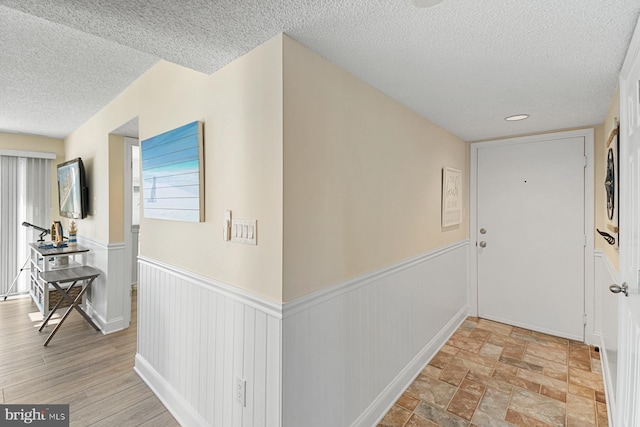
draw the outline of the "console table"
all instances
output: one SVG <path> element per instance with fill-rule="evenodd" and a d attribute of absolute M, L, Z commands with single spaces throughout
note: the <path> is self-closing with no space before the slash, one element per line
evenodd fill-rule
<path fill-rule="evenodd" d="M 84 266 L 86 266 L 86 259 L 89 249 L 79 246 L 74 247 L 48 248 L 32 243 L 30 246 L 30 295 L 44 318 L 46 317 L 56 304 L 62 298 L 61 306 L 66 306 L 69 304 L 56 289 L 52 284 L 47 282 L 41 277 L 43 273 L 51 271 L 67 269 Z M 74 298 L 80 291 L 80 287 L 68 290 L 70 296 Z"/>

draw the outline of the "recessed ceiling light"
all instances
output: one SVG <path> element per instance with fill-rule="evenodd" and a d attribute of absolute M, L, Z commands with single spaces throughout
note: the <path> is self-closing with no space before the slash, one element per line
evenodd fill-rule
<path fill-rule="evenodd" d="M 422 7 L 426 8 L 434 6 L 443 1 L 444 0 L 412 0 L 414 5 L 417 7 Z"/>
<path fill-rule="evenodd" d="M 528 118 L 530 116 L 527 114 L 517 114 L 519 115 L 514 115 L 506 117 L 505 120 L 508 121 L 518 121 L 523 120 Z"/>

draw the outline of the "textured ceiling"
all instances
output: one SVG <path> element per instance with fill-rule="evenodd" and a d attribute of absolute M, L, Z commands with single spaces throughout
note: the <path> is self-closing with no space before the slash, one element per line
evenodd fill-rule
<path fill-rule="evenodd" d="M 78 127 L 160 58 L 210 74 L 282 31 L 313 50 L 467 141 L 602 123 L 617 83 L 617 76 L 640 10 L 639 0 L 446 0 L 432 8 L 416 8 L 410 0 L 153 0 L 0 0 L 0 37 L 0 131 L 19 132 L 61 137 Z M 504 122 L 504 116 L 525 112 L 532 116 L 523 122 Z"/>
<path fill-rule="evenodd" d="M 103 107 L 159 59 L 153 56 L 71 28 L 0 6 L 0 131 L 41 135 L 59 138 L 65 137 Z"/>

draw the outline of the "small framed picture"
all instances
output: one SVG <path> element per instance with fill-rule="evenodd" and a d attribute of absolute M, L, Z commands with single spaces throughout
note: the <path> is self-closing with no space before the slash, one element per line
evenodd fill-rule
<path fill-rule="evenodd" d="M 442 227 L 445 228 L 461 224 L 462 220 L 462 171 L 449 167 L 444 167 L 442 173 Z"/>

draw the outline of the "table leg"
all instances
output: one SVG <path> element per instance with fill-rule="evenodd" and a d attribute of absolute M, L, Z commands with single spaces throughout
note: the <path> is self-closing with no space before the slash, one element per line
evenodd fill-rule
<path fill-rule="evenodd" d="M 77 296 L 74 301 L 72 307 L 76 309 L 85 319 L 96 331 L 99 331 L 100 329 L 79 305 L 77 302 L 81 299 L 83 295 L 89 288 L 95 279 L 96 277 L 89 279 L 89 281 L 83 288 Z"/>
<path fill-rule="evenodd" d="M 38 331 L 41 332 L 46 326 L 53 315 L 60 305 L 62 303 L 63 299 L 60 299 L 56 304 L 52 310 L 51 310 L 46 318 L 43 322 Z"/>
<path fill-rule="evenodd" d="M 89 279 L 87 283 L 82 288 L 82 289 L 73 301 L 66 291 L 60 287 L 58 283 L 52 282 L 51 283 L 58 291 L 62 293 L 63 298 L 71 302 L 69 307 L 64 314 L 59 322 L 46 340 L 43 346 L 47 346 L 62 324 L 74 308 L 85 318 L 85 320 L 97 331 L 101 330 L 93 321 L 82 309 L 77 302 L 81 300 L 83 295 L 89 288 L 97 276 Z M 47 321 L 48 321 L 60 304 L 62 300 L 60 300 L 48 316 Z M 73 285 L 68 288 L 71 289 Z M 44 327 L 43 325 L 40 330 Z M 77 283 L 77 281 L 73 284 Z"/>
<path fill-rule="evenodd" d="M 48 337 L 43 346 L 47 346 L 48 344 L 61 326 L 72 310 L 73 309 L 73 305 L 71 305 L 66 311 L 65 313 L 58 324 L 56 325 L 54 329 Z"/>
<path fill-rule="evenodd" d="M 65 298 L 70 304 L 73 304 L 73 301 L 64 290 L 60 287 L 58 283 L 52 282 L 51 283 L 62 296 L 61 298 L 50 312 L 39 329 L 39 333 L 44 329 L 55 312 L 59 307 Z M 74 287 L 77 282 L 76 280 L 69 288 Z"/>

